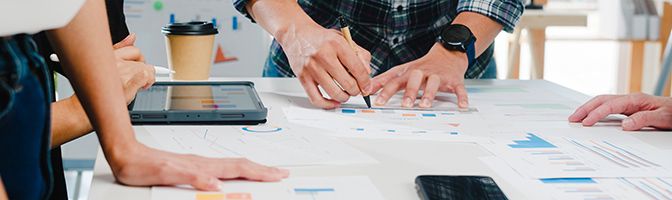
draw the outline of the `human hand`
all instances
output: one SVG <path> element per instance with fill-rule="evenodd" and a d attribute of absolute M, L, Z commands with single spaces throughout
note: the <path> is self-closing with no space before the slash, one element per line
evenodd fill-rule
<path fill-rule="evenodd" d="M 134 44 L 137 38 L 135 34 L 131 33 L 125 38 L 121 41 L 113 45 L 114 53 L 117 60 L 135 61 L 140 62 L 145 62 L 144 57 L 139 48 L 137 48 Z"/>
<path fill-rule="evenodd" d="M 431 107 L 436 95 L 437 91 L 456 93 L 459 108 L 464 108 L 468 107 L 468 100 L 467 93 L 464 86 L 464 75 L 468 66 L 468 61 L 465 53 L 449 51 L 436 42 L 426 55 L 416 60 L 397 66 L 382 74 L 372 79 L 372 93 L 382 89 L 375 102 L 376 105 L 385 105 L 394 94 L 405 88 L 405 93 L 402 102 L 402 107 L 414 107 L 415 102 L 418 95 L 418 91 L 422 88 L 424 93 L 418 107 L 427 108 Z"/>
<path fill-rule="evenodd" d="M 370 52 L 358 46 L 355 52 L 339 31 L 324 28 L 317 26 L 307 26 L 291 29 L 284 36 L 278 40 L 287 56 L 292 70 L 296 74 L 313 105 L 326 109 L 332 109 L 347 101 L 350 96 L 355 96 L 361 93 L 368 96 L 370 88 L 369 65 L 371 58 Z M 317 86 L 322 87 L 326 92 L 330 98 L 325 98 Z"/>
<path fill-rule="evenodd" d="M 288 177 L 289 173 L 287 170 L 263 166 L 243 158 L 209 158 L 193 155 L 178 154 L 155 150 L 138 143 L 136 143 L 129 148 L 124 148 L 120 156 L 108 156 L 113 173 L 117 181 L 125 185 L 138 186 L 169 185 L 188 184 L 199 190 L 214 191 L 219 190 L 219 179 L 243 179 L 268 182 L 271 181 L 278 181 Z"/>
<path fill-rule="evenodd" d="M 620 95 L 601 95 L 594 98 L 578 108 L 569 118 L 569 122 L 580 122 L 585 126 L 591 126 L 595 124 L 600 120 L 611 114 L 621 114 L 628 115 L 627 119 L 623 120 L 622 125 L 623 130 L 630 131 L 639 130 L 645 127 L 652 127 L 660 129 L 672 129 L 672 99 L 667 97 L 661 97 L 648 95 L 639 93 L 640 94 Z"/>
<path fill-rule="evenodd" d="M 123 40 L 113 46 L 116 59 L 117 68 L 122 82 L 125 100 L 128 105 L 132 101 L 139 89 L 148 89 L 155 81 L 155 70 L 153 66 L 144 63 L 144 57 L 139 49 L 133 45 L 136 39 L 135 34 L 131 34 Z"/>

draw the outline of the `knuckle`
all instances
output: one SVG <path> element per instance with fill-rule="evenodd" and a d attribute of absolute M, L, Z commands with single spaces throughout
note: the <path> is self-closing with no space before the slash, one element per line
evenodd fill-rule
<path fill-rule="evenodd" d="M 333 96 L 335 96 L 334 99 L 340 102 L 346 102 L 349 98 L 350 97 L 346 94 L 341 92 L 338 93 Z"/>

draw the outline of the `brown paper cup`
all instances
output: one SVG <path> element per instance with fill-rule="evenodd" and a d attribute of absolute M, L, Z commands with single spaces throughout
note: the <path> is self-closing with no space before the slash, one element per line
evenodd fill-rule
<path fill-rule="evenodd" d="M 212 24 L 205 22 L 190 22 L 188 23 L 178 23 L 170 24 L 162 28 L 162 31 L 165 35 L 166 46 L 169 68 L 176 72 L 171 75 L 171 79 L 178 80 L 208 80 L 212 66 L 213 50 L 215 35 L 218 32 Z"/>

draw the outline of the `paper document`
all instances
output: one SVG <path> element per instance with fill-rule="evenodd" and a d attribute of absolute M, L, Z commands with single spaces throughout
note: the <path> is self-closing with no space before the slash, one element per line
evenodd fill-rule
<path fill-rule="evenodd" d="M 262 164 L 274 166 L 291 166 L 337 164 L 347 164 L 376 163 L 376 160 L 356 149 L 336 139 L 323 136 L 319 134 L 315 134 L 316 130 L 311 128 L 297 126 L 287 127 L 281 127 L 270 125 L 261 125 L 257 126 L 148 126 L 144 127 L 157 142 L 156 148 L 172 152 L 194 154 L 208 157 L 223 158 L 243 157 Z"/>
<path fill-rule="evenodd" d="M 152 187 L 152 200 L 336 200 L 353 199 L 382 200 L 383 198 L 377 189 L 366 176 L 351 176 L 349 177 L 319 177 L 289 178 L 280 182 L 268 183 L 244 181 L 226 181 L 221 183 L 221 192 L 203 192 L 197 191 L 188 186 L 166 187 Z"/>
<path fill-rule="evenodd" d="M 510 184 L 528 199 L 547 199 L 570 200 L 618 199 L 672 199 L 672 178 L 650 177 L 652 178 L 592 178 L 588 177 L 564 178 L 527 179 L 522 176 L 509 167 L 506 162 L 496 157 L 483 157 L 479 159 L 497 173 L 497 175 Z"/>
<path fill-rule="evenodd" d="M 396 139 L 404 139 L 435 140 L 461 142 L 473 142 L 474 139 L 464 134 L 462 128 L 465 121 L 479 116 L 473 114 L 474 111 L 439 111 L 423 110 L 393 109 L 389 108 L 383 109 L 375 108 L 371 109 L 365 108 L 340 108 L 332 110 L 325 110 L 317 108 L 307 108 L 293 105 L 284 108 L 285 115 L 289 122 L 321 129 L 323 129 L 325 134 L 341 137 L 373 138 Z"/>
<path fill-rule="evenodd" d="M 548 132 L 525 132 L 491 135 L 492 141 L 479 143 L 496 156 L 506 161 L 513 169 L 529 178 L 591 177 L 663 177 L 672 176 L 668 162 L 662 159 L 667 157 L 660 151 L 651 146 L 626 135 L 612 134 L 612 137 L 591 138 L 583 138 L 575 134 L 550 131 Z"/>

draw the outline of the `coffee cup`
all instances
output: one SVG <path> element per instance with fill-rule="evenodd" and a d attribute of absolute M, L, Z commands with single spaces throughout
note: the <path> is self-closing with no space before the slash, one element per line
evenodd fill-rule
<path fill-rule="evenodd" d="M 208 80 L 212 65 L 213 48 L 215 36 L 218 32 L 213 23 L 205 22 L 195 21 L 186 23 L 174 23 L 166 25 L 162 29 L 162 33 L 165 35 L 166 47 L 169 68 L 176 73 L 171 74 L 171 79 L 178 80 Z"/>

